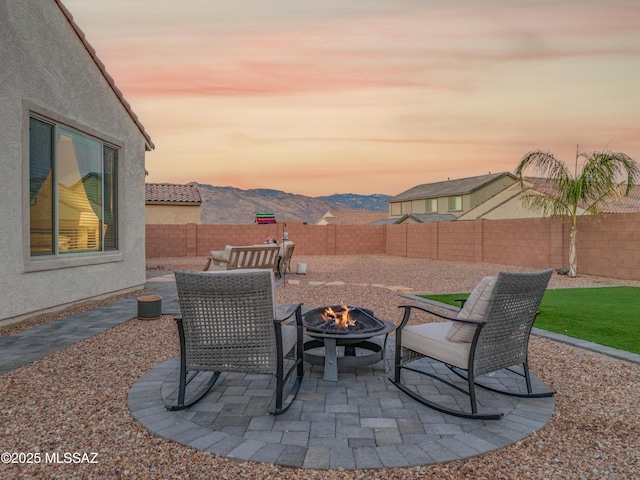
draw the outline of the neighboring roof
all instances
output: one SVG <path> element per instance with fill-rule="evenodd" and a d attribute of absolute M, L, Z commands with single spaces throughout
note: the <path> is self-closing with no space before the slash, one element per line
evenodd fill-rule
<path fill-rule="evenodd" d="M 490 212 L 498 211 L 514 199 L 518 197 L 522 194 L 522 189 L 511 186 L 499 192 L 489 199 L 464 213 L 457 220 L 463 220 L 481 218 L 486 217 Z M 601 207 L 599 212 L 608 214 L 629 213 L 640 213 L 640 186 L 634 186 L 631 190 L 628 196 L 610 204 Z M 551 184 L 547 178 L 537 177 L 524 177 L 524 189 L 549 195 L 553 195 L 555 191 L 555 187 Z"/>
<path fill-rule="evenodd" d="M 408 219 L 412 219 L 416 221 L 416 223 L 445 222 L 455 221 L 458 218 L 454 215 L 450 214 L 415 214 L 406 214 L 400 217 L 392 217 L 381 220 L 380 221 L 372 222 L 372 224 L 399 224 L 404 223 Z"/>
<path fill-rule="evenodd" d="M 388 217 L 388 212 L 369 211 L 359 210 L 339 210 L 335 211 L 329 211 L 320 219 L 316 223 L 324 222 L 324 224 L 332 225 L 336 225 L 359 224 L 357 225 L 367 224 L 384 219 Z"/>
<path fill-rule="evenodd" d="M 145 203 L 150 204 L 166 203 L 195 204 L 199 205 L 203 202 L 198 189 L 195 185 L 189 184 L 188 185 L 147 183 L 145 186 Z"/>
<path fill-rule="evenodd" d="M 499 172 L 501 173 L 490 174 L 479 176 L 418 185 L 389 199 L 388 202 L 407 201 L 417 199 L 434 198 L 457 195 L 468 194 L 486 185 L 506 176 L 510 177 L 515 181 L 516 177 L 508 172 Z"/>
<path fill-rule="evenodd" d="M 407 218 L 411 218 L 415 220 L 419 223 L 444 222 L 454 221 L 458 218 L 452 214 L 415 214 L 407 214 L 399 223 Z"/>
<path fill-rule="evenodd" d="M 132 119 L 142 134 L 146 141 L 146 151 L 154 150 L 155 147 L 149 135 L 137 116 L 133 111 L 130 105 L 125 99 L 122 93 L 116 85 L 114 79 L 107 73 L 105 65 L 98 57 L 94 48 L 90 45 L 83 32 L 77 24 L 69 10 L 64 6 L 61 0 L 54 0 L 63 13 L 87 50 L 109 85 Z"/>
<path fill-rule="evenodd" d="M 623 198 L 609 206 L 602 209 L 603 213 L 636 213 L 640 212 L 640 186 L 636 185 L 631 190 L 628 196 Z"/>
<path fill-rule="evenodd" d="M 608 205 L 604 206 L 600 209 L 601 213 L 640 213 L 640 185 L 635 185 L 631 190 L 629 194 L 625 197 Z M 539 177 L 525 177 L 525 180 L 531 184 L 531 188 L 532 190 L 548 194 L 553 193 L 554 187 L 549 183 L 548 179 Z"/>

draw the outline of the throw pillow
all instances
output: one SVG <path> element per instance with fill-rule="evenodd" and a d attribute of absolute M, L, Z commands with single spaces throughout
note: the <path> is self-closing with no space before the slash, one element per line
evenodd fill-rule
<path fill-rule="evenodd" d="M 483 320 L 490 299 L 498 277 L 484 277 L 471 293 L 464 305 L 457 315 L 457 319 L 470 320 Z M 476 329 L 475 325 L 454 321 L 446 336 L 447 339 L 454 342 L 472 342 Z"/>

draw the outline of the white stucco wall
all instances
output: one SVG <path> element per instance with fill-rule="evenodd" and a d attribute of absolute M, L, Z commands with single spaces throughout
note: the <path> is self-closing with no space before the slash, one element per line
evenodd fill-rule
<path fill-rule="evenodd" d="M 0 320 L 21 318 L 29 314 L 94 297 L 138 288 L 145 283 L 145 264 L 144 169 L 145 139 L 105 79 L 62 12 L 53 0 L 31 0 L 27 1 L 0 1 L 0 210 L 0 256 L 1 260 L 0 289 Z M 120 144 L 119 211 L 119 250 L 116 254 L 66 255 L 64 265 L 31 262 L 28 247 L 28 217 L 29 213 L 28 174 L 28 118 L 31 109 L 40 114 L 55 116 L 54 120 L 69 121 L 72 127 Z"/>

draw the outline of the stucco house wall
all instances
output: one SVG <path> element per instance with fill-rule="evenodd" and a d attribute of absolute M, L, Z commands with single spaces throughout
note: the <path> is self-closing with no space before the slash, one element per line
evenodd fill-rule
<path fill-rule="evenodd" d="M 458 220 L 473 220 L 478 218 L 495 219 L 524 218 L 535 218 L 543 216 L 523 207 L 520 196 L 521 190 L 521 185 L 517 182 L 509 187 L 497 193 L 485 201 L 458 217 Z"/>
<path fill-rule="evenodd" d="M 144 151 L 153 148 L 150 140 L 107 74 L 97 63 L 97 58 L 62 4 L 54 0 L 1 1 L 0 4 L 0 172 L 0 208 L 2 274 L 0 278 L 0 322 L 7 323 L 41 311 L 47 311 L 88 299 L 138 289 L 145 283 Z M 29 218 L 30 206 L 29 181 L 29 117 L 33 114 L 106 141 L 118 148 L 118 226 L 119 230 L 118 249 L 112 252 L 83 253 L 32 257 L 30 250 Z"/>
<path fill-rule="evenodd" d="M 155 204 L 147 204 L 145 208 L 146 224 L 186 224 L 190 223 L 201 224 L 201 212 L 200 205 L 177 205 Z"/>
<path fill-rule="evenodd" d="M 506 176 L 500 178 L 493 182 L 473 192 L 469 196 L 469 204 L 465 211 L 472 208 L 476 207 L 505 189 L 515 186 L 519 188 L 519 183 L 510 176 Z"/>
<path fill-rule="evenodd" d="M 530 218 L 541 218 L 545 216 L 542 213 L 525 208 L 522 202 L 522 189 L 518 181 L 512 185 L 497 193 L 482 203 L 471 209 L 458 217 L 458 221 L 467 220 L 483 219 L 492 220 Z M 578 215 L 585 213 L 583 209 L 578 208 Z M 535 189 L 532 193 L 536 194 Z M 530 185 L 528 182 L 524 185 Z"/>

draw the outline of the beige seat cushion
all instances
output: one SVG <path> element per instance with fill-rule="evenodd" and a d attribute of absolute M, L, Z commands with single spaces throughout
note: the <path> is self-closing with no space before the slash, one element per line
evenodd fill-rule
<path fill-rule="evenodd" d="M 461 310 L 457 313 L 457 318 L 467 320 L 474 320 L 479 321 L 483 320 L 490 299 L 498 277 L 484 277 L 471 293 Z M 472 342 L 477 326 L 460 322 L 452 322 L 452 324 L 446 338 L 453 342 Z"/>
<path fill-rule="evenodd" d="M 292 241 L 284 241 L 280 244 L 279 249 L 279 256 L 283 257 L 284 256 L 289 245 L 293 245 L 294 242 Z"/>
<path fill-rule="evenodd" d="M 449 364 L 457 366 L 464 369 L 468 369 L 468 360 L 470 349 L 470 343 L 452 342 L 446 338 L 447 334 L 453 322 L 437 322 L 405 327 L 402 331 L 402 346 Z"/>
<path fill-rule="evenodd" d="M 231 249 L 232 251 L 233 246 L 229 245 L 226 245 L 224 250 L 220 251 L 211 251 L 211 256 L 214 261 L 219 262 L 228 262 L 230 257 Z"/>

